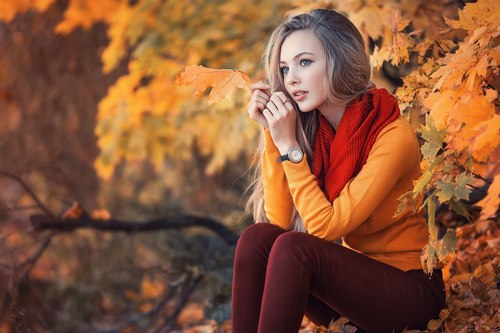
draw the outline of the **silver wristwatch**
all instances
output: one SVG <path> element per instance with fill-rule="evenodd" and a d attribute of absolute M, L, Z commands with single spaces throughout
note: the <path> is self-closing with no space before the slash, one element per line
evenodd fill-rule
<path fill-rule="evenodd" d="M 287 154 L 279 156 L 277 160 L 279 162 L 283 162 L 288 160 L 294 163 L 298 163 L 303 159 L 304 155 L 303 151 L 298 147 L 293 147 L 288 150 Z"/>

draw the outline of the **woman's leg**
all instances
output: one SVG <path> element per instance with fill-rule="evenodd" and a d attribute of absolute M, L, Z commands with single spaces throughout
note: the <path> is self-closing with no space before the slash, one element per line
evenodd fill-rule
<path fill-rule="evenodd" d="M 339 314 L 329 306 L 311 293 L 309 295 L 307 304 L 305 312 L 305 316 L 315 324 L 318 326 L 321 325 L 327 327 L 331 321 L 339 319 L 342 316 Z"/>
<path fill-rule="evenodd" d="M 279 236 L 272 247 L 268 262 L 258 329 L 263 333 L 282 333 L 297 332 L 308 303 L 309 293 L 313 294 L 337 312 L 367 332 L 401 332 L 404 328 L 415 329 L 425 328 L 428 320 L 437 317 L 441 308 L 445 305 L 444 285 L 439 274 L 434 274 L 431 281 L 417 272 L 406 272 L 372 259 L 342 246 L 304 233 L 288 232 Z"/>
<path fill-rule="evenodd" d="M 234 265 L 232 289 L 232 318 L 233 332 L 242 333 L 248 332 L 255 333 L 257 329 L 265 280 L 268 257 L 274 242 L 285 231 L 274 225 L 267 223 L 257 223 L 250 226 L 241 234 L 237 244 L 234 261 Z"/>

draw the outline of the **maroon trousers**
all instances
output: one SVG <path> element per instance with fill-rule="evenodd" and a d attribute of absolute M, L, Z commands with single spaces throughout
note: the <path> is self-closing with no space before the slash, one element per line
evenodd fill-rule
<path fill-rule="evenodd" d="M 232 325 L 234 333 L 258 332 L 265 333 L 294 333 L 298 332 L 304 314 L 316 324 L 328 327 L 329 322 L 342 316 L 347 318 L 358 327 L 358 332 L 400 332 L 406 329 L 425 329 L 429 320 L 438 317 L 440 311 L 445 305 L 445 293 L 441 270 L 435 270 L 430 278 L 421 270 L 413 270 L 406 272 L 363 255 L 335 243 L 327 241 L 305 233 L 291 231 L 287 232 L 274 225 L 266 223 L 257 223 L 247 228 L 241 235 L 236 248 L 232 292 Z"/>

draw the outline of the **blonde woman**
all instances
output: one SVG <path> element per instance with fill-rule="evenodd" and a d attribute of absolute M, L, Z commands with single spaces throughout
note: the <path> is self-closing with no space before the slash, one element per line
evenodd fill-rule
<path fill-rule="evenodd" d="M 384 89 L 377 89 L 370 81 L 370 69 L 361 34 L 349 20 L 334 10 L 319 10 L 289 18 L 273 32 L 265 53 L 265 64 L 269 84 L 255 83 L 248 107 L 249 116 L 262 126 L 261 157 L 252 186 L 253 193 L 249 201 L 256 222 L 242 233 L 236 249 L 232 292 L 232 323 L 234 333 L 256 332 L 273 333 L 297 332 L 304 314 L 316 324 L 327 326 L 332 319 L 346 317 L 362 332 L 400 332 L 406 329 L 424 329 L 429 320 L 436 317 L 445 305 L 444 286 L 440 268 L 429 277 L 423 272 L 420 262 L 421 251 L 428 239 L 426 222 L 421 212 L 417 214 L 407 211 L 394 218 L 399 196 L 412 188 L 412 181 L 420 176 L 419 145 L 411 125 L 401 116 L 396 100 Z"/>

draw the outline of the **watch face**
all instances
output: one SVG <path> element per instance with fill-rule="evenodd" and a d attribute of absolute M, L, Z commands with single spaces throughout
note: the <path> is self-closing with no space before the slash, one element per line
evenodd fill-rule
<path fill-rule="evenodd" d="M 290 150 L 289 157 L 292 162 L 293 162 L 297 163 L 301 161 L 303 156 L 303 154 L 301 150 L 297 148 L 293 148 Z"/>

